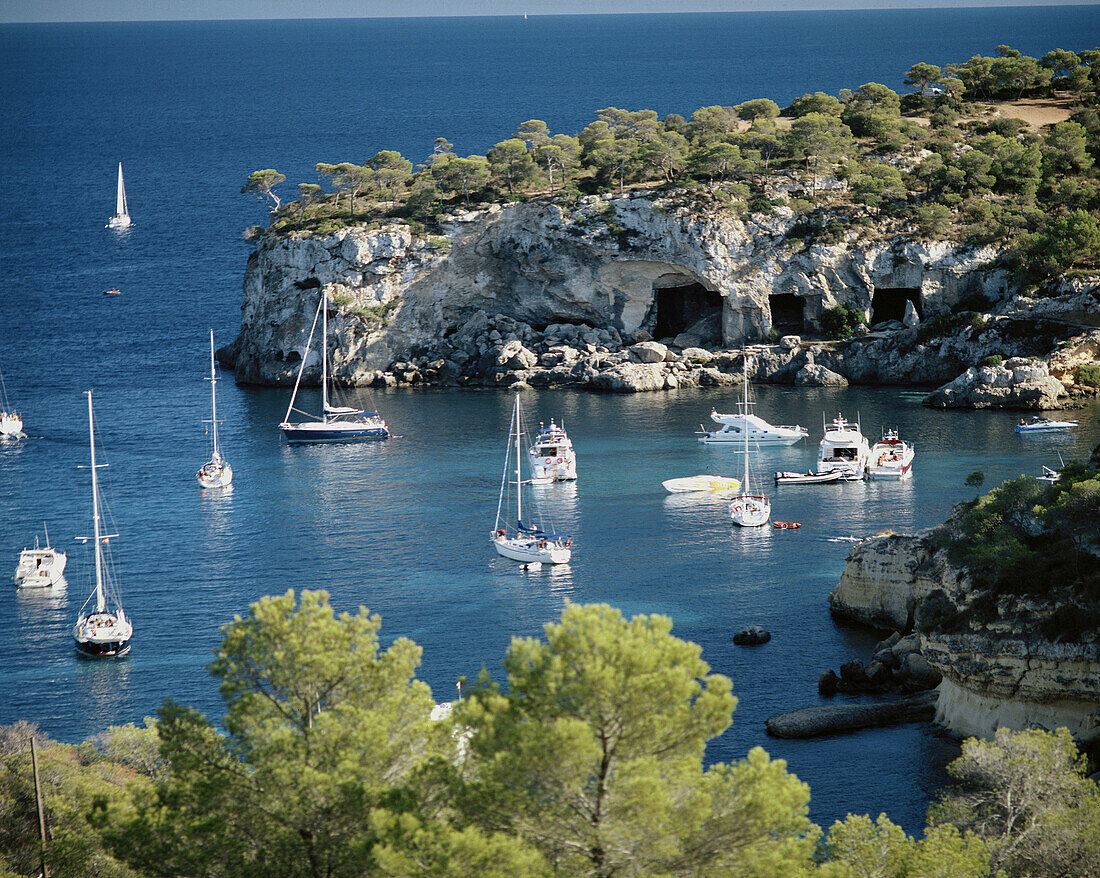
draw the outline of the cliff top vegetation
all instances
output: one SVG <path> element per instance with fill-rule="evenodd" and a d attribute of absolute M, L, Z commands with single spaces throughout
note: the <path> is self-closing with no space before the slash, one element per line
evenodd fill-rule
<path fill-rule="evenodd" d="M 1018 621 L 1021 632 L 1035 629 L 1050 640 L 1096 641 L 1100 634 L 1100 445 L 1087 463 L 1073 462 L 1063 466 L 1054 484 L 1023 475 L 956 509 L 951 519 L 933 534 L 937 545 L 947 548 L 953 561 L 967 568 L 979 594 L 965 613 L 937 598 L 926 602 L 918 623 L 924 630 L 956 631 L 984 625 L 1012 614 L 1015 607 L 1028 608 Z M 979 474 L 972 474 L 969 484 L 980 484 Z M 1036 609 L 1047 605 L 1050 613 Z"/>
<path fill-rule="evenodd" d="M 821 243 L 836 243 L 852 228 L 869 237 L 885 226 L 915 236 L 997 244 L 1013 254 L 1019 267 L 1037 279 L 1100 269 L 1100 186 L 1095 165 L 1100 156 L 1100 48 L 1075 52 L 1057 49 L 1033 59 L 1005 45 L 994 53 L 941 67 L 921 62 L 908 69 L 905 80 L 915 91 L 903 96 L 874 81 L 833 95 L 817 92 L 801 96 L 784 109 L 768 98 L 697 109 L 688 120 L 674 114 L 659 118 L 655 111 L 605 108 L 578 134 L 553 133 L 541 120 L 527 120 L 484 155 L 460 156 L 446 137 L 437 138 L 432 154 L 417 166 L 398 152 L 384 149 L 365 162 L 317 163 L 318 181 L 297 184 L 298 199 L 284 205 L 279 194 L 286 177 L 272 168 L 252 173 L 242 190 L 266 200 L 272 206 L 270 233 L 328 233 L 351 224 L 407 222 L 418 232 L 434 228 L 444 214 L 486 204 L 548 198 L 569 206 L 585 195 L 609 193 L 639 186 L 684 195 L 704 210 L 727 211 L 746 219 L 785 210 L 794 211 L 799 235 Z"/>

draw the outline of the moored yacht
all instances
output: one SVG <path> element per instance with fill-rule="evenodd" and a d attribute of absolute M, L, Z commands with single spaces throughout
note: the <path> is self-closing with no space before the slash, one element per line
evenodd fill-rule
<path fill-rule="evenodd" d="M 92 400 L 92 391 L 86 392 L 88 399 L 93 518 L 94 573 L 95 587 L 81 609 L 73 630 L 76 649 L 82 654 L 96 658 L 121 657 L 130 651 L 133 626 L 124 611 L 114 583 L 112 566 L 104 548 L 116 534 L 103 534 L 101 530 L 100 497 L 97 469 L 107 465 L 96 463 Z"/>
<path fill-rule="evenodd" d="M 743 444 L 746 432 L 749 442 L 758 447 L 765 446 L 791 445 L 807 437 L 809 430 L 799 425 L 772 425 L 758 416 L 746 410 L 742 403 L 738 403 L 739 412 L 735 414 L 722 414 L 712 409 L 710 417 L 716 423 L 722 425 L 721 429 L 708 431 L 700 427 L 700 442 L 707 444 L 726 444 L 730 443 Z"/>
<path fill-rule="evenodd" d="M 50 547 L 48 529 L 46 529 L 46 546 L 41 546 L 36 535 L 33 548 L 26 548 L 22 550 L 13 578 L 17 586 L 21 588 L 49 587 L 61 582 L 67 561 L 66 554 Z"/>
<path fill-rule="evenodd" d="M 867 472 L 870 479 L 891 480 L 903 480 L 911 475 L 915 451 L 914 446 L 899 438 L 896 430 L 887 430 L 879 441 L 871 449 Z"/>
<path fill-rule="evenodd" d="M 540 422 L 539 429 L 529 450 L 534 480 L 539 481 L 577 480 L 576 456 L 571 442 L 563 426 L 558 426 L 552 418 L 549 427 Z"/>
<path fill-rule="evenodd" d="M 1026 422 L 1022 417 L 1014 428 L 1015 432 L 1023 434 L 1028 433 L 1038 433 L 1074 429 L 1079 422 L 1062 421 L 1050 419 L 1042 416 L 1034 416 Z"/>
<path fill-rule="evenodd" d="M 11 439 L 22 438 L 23 434 L 23 422 L 21 416 L 12 409 L 8 401 L 2 373 L 0 373 L 0 438 Z"/>
<path fill-rule="evenodd" d="M 732 521 L 742 527 L 756 527 L 766 524 L 770 517 L 770 499 L 762 493 L 753 493 L 750 484 L 750 438 L 749 431 L 743 430 L 741 439 L 744 458 L 744 466 L 740 491 L 730 504 L 729 510 Z M 744 361 L 743 392 L 743 400 L 740 406 L 743 414 L 751 418 L 749 395 L 747 356 Z"/>
<path fill-rule="evenodd" d="M 840 471 L 844 480 L 860 480 L 864 478 L 867 469 L 870 453 L 868 442 L 861 432 L 859 422 L 849 422 L 840 414 L 825 428 L 824 435 L 819 445 L 818 472 Z"/>

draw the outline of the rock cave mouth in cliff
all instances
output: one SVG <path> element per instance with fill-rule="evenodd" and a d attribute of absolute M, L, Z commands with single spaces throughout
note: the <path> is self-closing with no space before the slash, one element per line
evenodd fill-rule
<path fill-rule="evenodd" d="M 923 319 L 923 306 L 920 288 L 895 288 L 875 287 L 872 295 L 871 312 L 871 326 L 893 319 L 900 322 L 904 320 L 907 303 L 911 302 L 916 311 L 918 318 Z"/>
<path fill-rule="evenodd" d="M 699 282 L 674 286 L 663 287 L 654 289 L 654 301 L 650 319 L 646 323 L 653 321 L 652 336 L 657 339 L 673 338 L 708 319 L 720 319 L 723 303 L 722 297 L 718 292 L 708 289 Z M 699 339 L 704 344 L 714 339 Z"/>
<path fill-rule="evenodd" d="M 768 297 L 772 327 L 781 335 L 801 335 L 805 330 L 805 323 L 804 304 L 802 298 L 795 294 L 785 293 L 783 294 L 773 294 Z"/>

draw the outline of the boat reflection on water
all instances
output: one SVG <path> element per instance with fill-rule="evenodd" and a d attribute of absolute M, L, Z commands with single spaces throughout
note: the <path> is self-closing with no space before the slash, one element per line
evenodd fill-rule
<path fill-rule="evenodd" d="M 72 697 L 80 701 L 88 728 L 104 730 L 112 726 L 134 721 L 133 699 L 136 694 L 131 677 L 131 665 L 128 654 L 109 661 L 77 661 L 75 669 L 77 686 Z"/>
<path fill-rule="evenodd" d="M 17 606 L 21 615 L 26 611 L 28 619 L 35 618 L 40 618 L 43 611 L 50 610 L 63 610 L 68 606 L 67 581 L 63 575 L 52 586 L 39 588 L 20 588 L 15 590 Z"/>

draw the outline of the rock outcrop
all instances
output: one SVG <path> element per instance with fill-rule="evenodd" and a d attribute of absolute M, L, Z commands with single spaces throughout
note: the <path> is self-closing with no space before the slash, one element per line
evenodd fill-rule
<path fill-rule="evenodd" d="M 999 726 L 1019 728 L 1035 725 L 1050 728 L 1065 726 L 1084 743 L 1100 742 L 1100 645 L 1090 636 L 1074 642 L 1054 641 L 1044 634 L 1043 622 L 1057 613 L 1085 616 L 1089 608 L 1076 606 L 1074 597 L 1055 585 L 1040 596 L 1004 594 L 994 598 L 973 584 L 968 571 L 952 564 L 946 548 L 939 548 L 935 530 L 912 536 L 883 536 L 861 544 L 852 551 L 840 582 L 828 599 L 833 613 L 879 627 L 898 627 L 906 631 L 919 628 L 920 654 L 942 677 L 936 720 L 959 734 L 989 736 Z"/>
<path fill-rule="evenodd" d="M 726 384 L 737 380 L 741 362 L 727 351 L 761 343 L 773 332 L 786 332 L 777 344 L 754 349 L 754 380 L 815 386 L 869 383 L 944 385 L 988 355 L 1043 357 L 1053 348 L 1050 330 L 1036 331 L 1036 321 L 1064 327 L 1089 311 L 1093 287 L 1068 288 L 1060 310 L 1051 299 L 1029 299 L 1013 311 L 1015 287 L 993 248 L 914 239 L 907 229 L 877 229 L 872 236 L 853 231 L 834 244 L 813 243 L 788 209 L 748 219 L 684 192 L 635 192 L 618 196 L 587 196 L 574 205 L 549 201 L 487 206 L 443 216 L 436 235 L 413 234 L 407 224 L 346 228 L 327 235 L 295 233 L 260 235 L 246 271 L 241 333 L 218 357 L 245 383 L 290 384 L 300 368 L 321 289 L 329 294 L 332 367 L 335 380 L 351 384 L 473 384 L 493 386 L 574 386 L 621 392 Z M 840 344 L 805 340 L 798 334 L 819 335 L 824 309 L 842 304 L 854 307 L 881 330 Z M 971 301 L 981 301 L 1005 311 L 988 325 L 962 325 L 952 314 Z M 1022 392 L 1008 402 L 1037 407 L 1058 397 L 1052 383 L 1040 394 Z M 317 382 L 319 360 L 312 352 L 303 380 Z"/>
<path fill-rule="evenodd" d="M 924 401 L 928 406 L 939 408 L 970 408 L 975 409 L 994 408 L 1047 410 L 1059 408 L 1068 393 L 1063 383 L 1049 374 L 1048 364 L 1014 357 L 1003 364 L 972 367 L 953 381 L 937 390 Z"/>
<path fill-rule="evenodd" d="M 770 717 L 765 723 L 768 734 L 774 737 L 802 739 L 824 735 L 846 733 L 862 729 L 896 725 L 902 723 L 931 721 L 936 713 L 937 691 L 927 691 L 895 700 L 823 705 L 804 708 Z"/>

